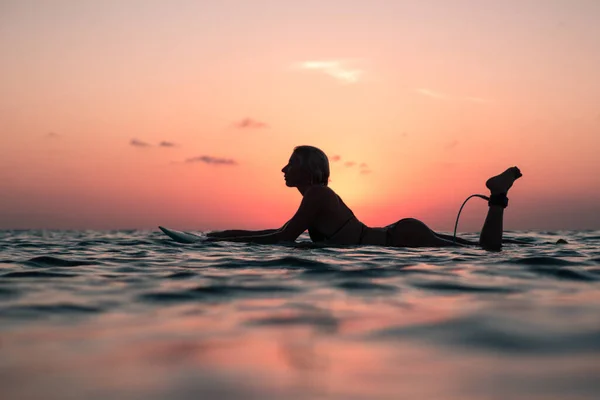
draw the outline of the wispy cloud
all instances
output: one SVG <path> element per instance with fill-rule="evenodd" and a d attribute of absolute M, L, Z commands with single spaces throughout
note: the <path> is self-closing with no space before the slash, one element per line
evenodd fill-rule
<path fill-rule="evenodd" d="M 269 126 L 267 123 L 252 119 L 253 118 L 245 118 L 240 121 L 236 122 L 235 125 L 237 128 L 244 129 L 253 129 L 268 128 Z"/>
<path fill-rule="evenodd" d="M 186 159 L 184 163 L 198 163 L 198 162 L 215 165 L 239 165 L 235 160 L 210 156 L 203 155 L 203 156 L 194 157 Z"/>
<path fill-rule="evenodd" d="M 133 139 L 130 141 L 130 145 L 136 147 L 150 147 L 152 146 L 148 143 L 137 139 Z"/>
<path fill-rule="evenodd" d="M 57 138 L 61 136 L 58 133 L 51 131 L 49 132 L 44 136 L 47 138 Z"/>
<path fill-rule="evenodd" d="M 438 99 L 448 99 L 449 97 L 445 94 L 428 89 L 424 88 L 419 88 L 415 90 L 420 94 L 430 97 Z"/>
<path fill-rule="evenodd" d="M 440 100 L 468 101 L 473 102 L 482 103 L 488 101 L 482 98 L 470 96 L 457 96 L 437 91 L 431 89 L 423 88 L 418 88 L 414 90 L 421 95 Z"/>
<path fill-rule="evenodd" d="M 368 167 L 368 163 L 364 162 L 347 161 L 343 163 L 343 166 L 347 168 L 352 168 L 356 166 L 358 167 L 358 169 L 359 173 L 364 174 L 368 174 L 372 172 Z M 331 161 L 336 162 L 341 160 L 341 156 L 337 155 L 335 155 L 330 158 Z"/>
<path fill-rule="evenodd" d="M 175 143 L 167 141 L 161 141 L 159 144 L 160 147 L 168 147 L 166 148 L 176 147 L 177 145 Z"/>
<path fill-rule="evenodd" d="M 360 170 L 360 174 L 369 174 L 373 172 L 368 168 L 368 164 L 364 162 L 363 162 L 359 164 Z"/>
<path fill-rule="evenodd" d="M 452 140 L 444 145 L 444 148 L 448 150 L 456 147 L 459 143 L 459 141 L 457 140 Z"/>
<path fill-rule="evenodd" d="M 307 70 L 311 70 L 320 72 L 332 77 L 344 83 L 348 83 L 349 84 L 358 82 L 364 73 L 361 69 L 353 68 L 347 65 L 349 63 L 339 60 L 331 60 L 329 61 L 307 61 L 299 63 L 297 66 L 302 69 Z"/>

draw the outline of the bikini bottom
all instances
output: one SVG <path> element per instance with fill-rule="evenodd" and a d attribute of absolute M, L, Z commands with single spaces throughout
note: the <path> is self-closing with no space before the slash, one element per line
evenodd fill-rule
<path fill-rule="evenodd" d="M 385 246 L 392 246 L 393 240 L 393 231 L 395 227 L 395 224 L 391 226 L 386 230 L 385 241 Z M 364 236 L 366 235 L 367 229 L 366 225 L 362 224 L 361 230 L 359 238 L 359 245 L 364 244 Z"/>

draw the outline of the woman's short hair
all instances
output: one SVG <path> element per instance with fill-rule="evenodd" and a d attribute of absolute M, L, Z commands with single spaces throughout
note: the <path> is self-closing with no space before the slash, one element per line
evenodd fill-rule
<path fill-rule="evenodd" d="M 330 173 L 329 161 L 325 153 L 317 147 L 305 145 L 294 147 L 294 153 L 298 155 L 302 161 L 302 165 L 307 168 L 311 176 L 313 183 L 320 184 L 327 186 L 328 184 Z"/>

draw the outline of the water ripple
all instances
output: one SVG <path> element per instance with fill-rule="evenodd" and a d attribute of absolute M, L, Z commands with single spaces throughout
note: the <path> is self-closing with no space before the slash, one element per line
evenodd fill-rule
<path fill-rule="evenodd" d="M 63 278 L 74 277 L 78 276 L 77 274 L 61 272 L 60 273 L 47 271 L 43 270 L 35 270 L 33 271 L 19 271 L 11 272 L 0 275 L 1 278 Z"/>
<path fill-rule="evenodd" d="M 247 326 L 273 326 L 277 327 L 294 326 L 302 326 L 304 325 L 313 327 L 320 331 L 331 332 L 336 332 L 340 324 L 337 318 L 327 314 L 303 314 L 305 315 L 283 316 L 276 316 L 253 319 L 246 322 Z"/>
<path fill-rule="evenodd" d="M 541 275 L 549 276 L 554 277 L 560 279 L 564 279 L 568 280 L 589 282 L 596 281 L 600 280 L 600 278 L 591 273 L 585 270 L 581 269 L 569 268 L 565 267 L 561 268 L 545 267 L 530 267 L 529 269 Z"/>
<path fill-rule="evenodd" d="M 197 300 L 231 300 L 240 297 L 268 297 L 279 296 L 287 294 L 297 293 L 301 291 L 298 287 L 269 285 L 253 286 L 224 285 L 200 286 L 186 290 L 171 292 L 157 292 L 145 293 L 139 296 L 139 299 L 143 301 L 162 302 Z"/>
<path fill-rule="evenodd" d="M 508 260 L 508 263 L 520 265 L 539 266 L 547 265 L 552 266 L 572 266 L 581 265 L 581 262 L 575 262 L 562 259 L 556 257 L 536 256 L 532 256 L 534 257 L 515 258 Z"/>
<path fill-rule="evenodd" d="M 372 339 L 399 340 L 405 338 L 473 349 L 478 349 L 503 353 L 530 354 L 584 353 L 590 351 L 600 351 L 600 329 L 592 329 L 576 332 L 556 332 L 530 322 L 522 320 L 503 320 L 499 318 L 480 316 L 473 316 L 446 321 L 441 323 L 387 328 L 374 332 L 367 336 Z"/>
<path fill-rule="evenodd" d="M 61 303 L 57 304 L 36 304 L 13 306 L 0 308 L 0 316 L 9 316 L 19 318 L 35 318 L 41 316 L 49 316 L 55 314 L 61 315 L 72 314 L 83 314 L 98 313 L 103 311 L 103 308 L 66 303 Z"/>
<path fill-rule="evenodd" d="M 96 263 L 94 262 L 82 260 L 69 260 L 51 256 L 39 256 L 30 259 L 25 262 L 28 266 L 29 265 L 40 267 L 74 267 L 86 265 L 92 265 Z"/>
<path fill-rule="evenodd" d="M 429 281 L 427 282 L 413 282 L 412 285 L 419 288 L 440 291 L 444 291 L 464 293 L 515 293 L 523 291 L 514 287 L 492 286 L 487 286 L 454 282 L 438 281 Z"/>
<path fill-rule="evenodd" d="M 397 287 L 390 285 L 376 283 L 364 281 L 349 281 L 345 282 L 339 283 L 333 285 L 338 288 L 343 289 L 349 292 L 362 292 L 366 291 L 371 292 L 381 292 L 392 293 L 397 291 L 399 289 Z"/>

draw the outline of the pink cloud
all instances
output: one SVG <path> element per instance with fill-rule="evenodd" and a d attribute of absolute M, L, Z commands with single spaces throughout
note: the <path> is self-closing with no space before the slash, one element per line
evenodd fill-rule
<path fill-rule="evenodd" d="M 242 129 L 256 129 L 267 128 L 269 124 L 259 121 L 255 120 L 251 118 L 245 118 L 235 124 L 237 128 Z"/>

